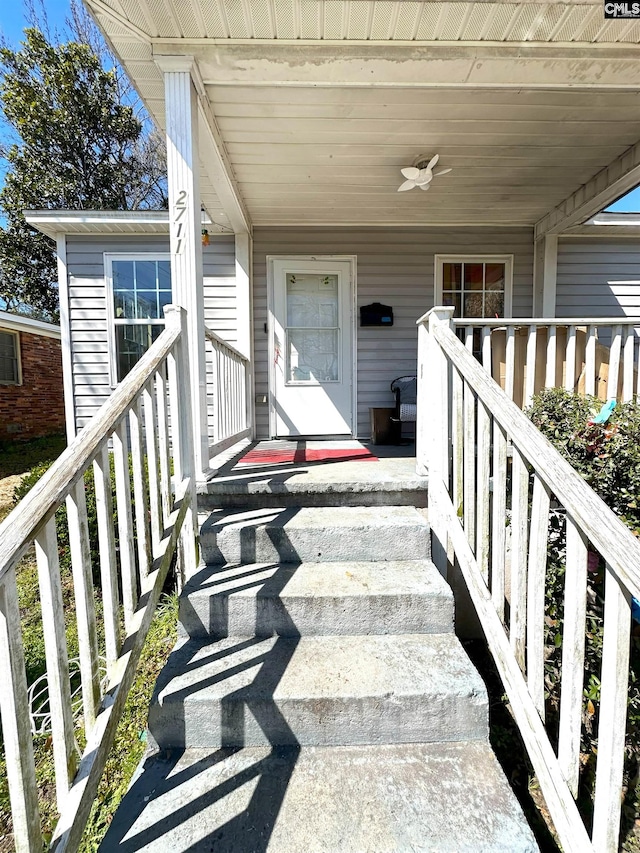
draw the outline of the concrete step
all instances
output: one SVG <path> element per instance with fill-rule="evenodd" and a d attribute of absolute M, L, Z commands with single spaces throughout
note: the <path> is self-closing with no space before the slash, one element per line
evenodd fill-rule
<path fill-rule="evenodd" d="M 409 506 L 383 506 L 379 507 L 332 507 L 223 510 L 212 513 L 203 523 L 201 529 L 201 544 L 204 560 L 206 564 L 286 562 L 290 563 L 340 561 L 381 561 L 426 559 L 430 554 L 429 527 L 424 512 Z"/>
<path fill-rule="evenodd" d="M 538 847 L 519 806 L 488 744 L 479 742 L 464 743 L 392 745 L 373 747 L 263 748 L 206 751 L 190 750 L 178 755 L 152 754 L 145 758 L 136 779 L 119 808 L 100 849 L 104 853 L 146 851 L 157 853 L 190 853 L 215 850 L 219 853 L 458 853 L 536 853 Z"/>
<path fill-rule="evenodd" d="M 427 478 L 415 474 L 415 458 L 384 458 L 373 462 L 351 461 L 316 463 L 299 463 L 288 465 L 259 465 L 255 467 L 238 467 L 227 473 L 220 473 L 201 488 L 198 500 L 200 508 L 209 509 L 236 507 L 347 506 L 407 505 L 425 507 L 427 498 Z M 361 445 L 354 443 L 360 453 L 363 449 Z"/>
<path fill-rule="evenodd" d="M 429 742 L 486 739 L 488 735 L 488 707 L 485 687 L 454 634 L 390 635 L 229 639 L 207 644 L 187 640 L 175 649 L 158 680 L 149 715 L 149 732 L 160 748 L 278 745 L 332 745 Z"/>
<path fill-rule="evenodd" d="M 450 589 L 430 560 L 409 561 L 305 563 L 299 565 L 278 563 L 205 567 L 192 575 L 185 586 L 180 601 L 180 624 L 184 634 L 193 638 L 247 637 L 328 635 L 441 633 L 453 631 L 453 597 Z"/>

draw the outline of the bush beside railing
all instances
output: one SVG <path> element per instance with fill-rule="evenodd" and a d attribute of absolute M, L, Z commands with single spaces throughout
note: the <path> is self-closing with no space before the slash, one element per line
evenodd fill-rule
<path fill-rule="evenodd" d="M 434 560 L 445 574 L 449 563 L 455 559 L 465 579 L 565 853 L 592 851 L 612 853 L 618 849 L 626 718 L 632 595 L 640 598 L 640 543 L 496 384 L 450 328 L 450 309 L 435 309 L 419 322 L 418 407 L 418 465 L 429 472 L 429 501 Z M 581 731 L 586 711 L 584 693 L 588 547 L 602 558 L 605 568 L 604 619 L 600 699 L 597 710 L 598 751 L 592 823 L 587 827 L 576 806 L 580 766 Z M 566 512 L 566 548 L 559 726 L 551 739 L 545 728 L 545 601 L 548 530 L 552 504 Z"/>
<path fill-rule="evenodd" d="M 77 850 L 162 586 L 177 550 L 182 571 L 196 560 L 194 464 L 191 423 L 189 366 L 184 334 L 184 310 L 167 307 L 165 330 L 90 422 L 0 526 L 0 707 L 16 850 L 41 853 L 43 843 L 38 810 L 37 791 L 16 583 L 18 562 L 34 542 L 39 579 L 59 820 L 50 846 L 55 851 Z M 77 618 L 83 709 L 84 754 L 79 755 L 71 696 L 55 512 L 65 504 Z M 90 542 L 84 478 L 92 469 L 98 525 L 99 555 L 108 682 L 102 698 Z M 109 444 L 114 455 L 116 506 L 112 506 Z M 131 495 L 130 458 L 133 475 L 134 503 Z M 124 610 L 124 632 L 119 623 Z"/>

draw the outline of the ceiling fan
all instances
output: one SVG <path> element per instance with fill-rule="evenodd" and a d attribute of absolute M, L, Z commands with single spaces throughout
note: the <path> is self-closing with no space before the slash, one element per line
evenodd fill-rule
<path fill-rule="evenodd" d="M 401 173 L 406 179 L 398 189 L 398 193 L 410 190 L 417 186 L 424 191 L 428 190 L 434 177 L 440 176 L 451 172 L 452 168 L 441 169 L 434 172 L 433 168 L 437 163 L 439 159 L 439 155 L 437 154 L 429 159 L 424 155 L 420 155 L 414 162 L 412 166 L 401 169 Z"/>

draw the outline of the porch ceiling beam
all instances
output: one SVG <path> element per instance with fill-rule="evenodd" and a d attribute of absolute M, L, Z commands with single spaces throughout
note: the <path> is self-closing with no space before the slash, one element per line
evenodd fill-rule
<path fill-rule="evenodd" d="M 575 226 L 580 225 L 620 197 L 640 184 L 640 141 L 598 173 L 594 177 L 537 222 L 535 226 L 535 240 L 546 234 L 560 234 Z"/>
<path fill-rule="evenodd" d="M 621 45 L 535 45 L 432 43 L 428 45 L 416 43 L 406 44 L 364 42 L 347 44 L 337 43 L 261 42 L 258 53 L 255 40 L 250 43 L 211 41 L 207 43 L 185 40 L 182 47 L 174 41 L 153 41 L 154 57 L 184 52 L 194 56 L 205 84 L 246 86 L 407 87 L 534 88 L 640 89 L 640 49 L 636 46 Z"/>

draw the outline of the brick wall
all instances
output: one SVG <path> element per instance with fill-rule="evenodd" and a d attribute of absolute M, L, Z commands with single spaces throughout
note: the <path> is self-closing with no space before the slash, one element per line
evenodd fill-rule
<path fill-rule="evenodd" d="M 60 341 L 54 338 L 19 332 L 22 372 L 22 386 L 0 385 L 0 441 L 6 440 L 27 439 L 64 432 L 64 410 L 61 347 Z"/>

